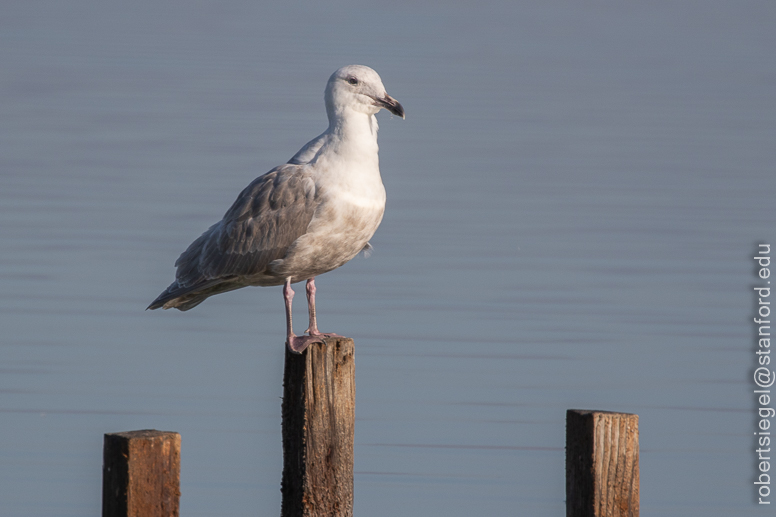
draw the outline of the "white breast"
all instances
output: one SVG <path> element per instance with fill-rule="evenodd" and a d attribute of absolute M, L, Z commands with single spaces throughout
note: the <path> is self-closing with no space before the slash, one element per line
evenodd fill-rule
<path fill-rule="evenodd" d="M 361 251 L 375 232 L 382 219 L 385 207 L 386 196 L 379 169 L 376 122 L 373 115 L 346 111 L 347 115 L 331 124 L 329 130 L 300 151 L 295 159 L 303 163 L 314 183 L 320 202 L 305 234 L 296 240 L 282 260 L 278 260 L 271 269 L 279 277 L 291 277 L 293 282 L 304 280 L 332 270 L 346 263 Z"/>

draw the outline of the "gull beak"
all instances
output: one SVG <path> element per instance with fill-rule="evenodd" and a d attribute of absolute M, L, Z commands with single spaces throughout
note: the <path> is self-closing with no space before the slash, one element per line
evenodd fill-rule
<path fill-rule="evenodd" d="M 374 99 L 375 105 L 386 109 L 393 114 L 399 116 L 403 119 L 405 119 L 405 114 L 403 106 L 396 100 L 390 96 L 386 93 L 383 98 L 378 98 Z"/>

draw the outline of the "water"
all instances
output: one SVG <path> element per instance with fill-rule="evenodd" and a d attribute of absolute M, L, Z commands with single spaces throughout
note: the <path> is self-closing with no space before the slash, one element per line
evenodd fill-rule
<path fill-rule="evenodd" d="M 372 242 L 376 251 L 318 279 L 320 326 L 357 340 L 356 515 L 562 515 L 564 511 L 564 416 L 569 407 L 635 412 L 641 417 L 641 503 L 645 515 L 692 516 L 760 515 L 754 502 L 753 310 L 753 252 L 758 241 L 774 244 L 776 133 L 773 3 L 684 2 L 648 5 L 496 2 L 401 4 L 339 2 L 334 5 L 179 2 L 122 5 L 83 1 L 5 3 L 0 16 L 0 307 L 3 335 L 0 345 L 0 516 L 99 515 L 102 434 L 151 427 L 182 433 L 182 515 L 277 515 L 280 507 L 280 406 L 284 328 L 280 288 L 248 289 L 213 298 L 190 313 L 142 311 L 172 279 L 175 257 L 226 209 L 249 180 L 286 160 L 326 126 L 322 92 L 329 73 L 343 64 L 365 63 L 379 71 L 389 92 L 406 106 L 407 121 L 381 113 L 381 166 L 389 198 L 385 220 Z"/>

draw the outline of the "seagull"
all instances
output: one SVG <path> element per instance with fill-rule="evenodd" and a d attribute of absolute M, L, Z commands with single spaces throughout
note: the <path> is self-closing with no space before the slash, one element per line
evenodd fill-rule
<path fill-rule="evenodd" d="M 176 259 L 176 280 L 150 304 L 147 309 L 174 308 L 185 311 L 195 307 L 211 296 L 249 286 L 283 285 L 286 321 L 286 345 L 292 353 L 302 353 L 310 344 L 338 334 L 320 332 L 317 326 L 315 304 L 315 277 L 344 265 L 362 251 L 371 250 L 369 240 L 378 228 L 384 213 L 386 196 L 379 169 L 376 115 L 382 108 L 405 119 L 404 107 L 387 93 L 379 75 L 368 66 L 350 65 L 336 70 L 328 80 L 324 96 L 329 125 L 326 131 L 306 144 L 286 163 L 257 178 L 243 190 L 221 220 L 210 227 Z M 307 335 L 294 335 L 292 321 L 293 283 L 306 281 L 309 321 Z"/>

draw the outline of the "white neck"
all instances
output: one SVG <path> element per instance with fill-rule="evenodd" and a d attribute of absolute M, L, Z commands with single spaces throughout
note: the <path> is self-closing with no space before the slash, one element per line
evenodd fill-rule
<path fill-rule="evenodd" d="M 336 152 L 340 154 L 361 155 L 365 158 L 373 155 L 376 161 L 378 149 L 377 140 L 378 125 L 375 115 L 356 111 L 346 107 L 342 112 L 329 114 L 329 127 L 327 131 L 333 137 Z"/>

